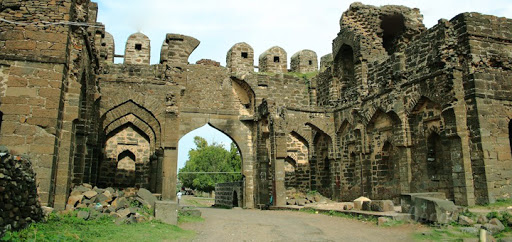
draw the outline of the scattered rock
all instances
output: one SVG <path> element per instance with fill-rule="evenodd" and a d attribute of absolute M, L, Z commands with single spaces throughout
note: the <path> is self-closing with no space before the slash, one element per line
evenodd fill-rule
<path fill-rule="evenodd" d="M 288 199 L 287 201 L 287 205 L 295 205 L 296 204 L 296 200 L 294 199 Z"/>
<path fill-rule="evenodd" d="M 472 219 L 468 217 L 463 215 L 459 215 L 458 223 L 461 225 L 467 226 L 471 226 L 471 225 L 475 224 L 474 220 L 472 220 Z"/>
<path fill-rule="evenodd" d="M 505 229 L 505 227 L 499 219 L 495 218 L 494 218 L 490 220 L 489 223 L 497 226 L 500 228 L 500 232 L 501 231 Z"/>
<path fill-rule="evenodd" d="M 92 201 L 92 198 L 98 194 L 96 191 L 91 190 L 89 191 L 83 193 L 83 194 L 87 199 L 91 199 Z"/>
<path fill-rule="evenodd" d="M 126 217 L 131 213 L 130 209 L 126 208 L 124 209 L 118 210 L 117 213 L 120 217 Z"/>
<path fill-rule="evenodd" d="M 477 223 L 481 224 L 485 224 L 489 222 L 489 221 L 486 216 L 482 215 L 480 215 L 477 220 Z"/>
<path fill-rule="evenodd" d="M 300 206 L 305 206 L 307 200 L 305 199 L 299 199 L 297 200 L 296 201 L 297 205 Z"/>
<path fill-rule="evenodd" d="M 88 219 L 90 214 L 89 211 L 85 210 L 80 210 L 77 215 L 77 217 L 82 219 L 86 220 Z"/>

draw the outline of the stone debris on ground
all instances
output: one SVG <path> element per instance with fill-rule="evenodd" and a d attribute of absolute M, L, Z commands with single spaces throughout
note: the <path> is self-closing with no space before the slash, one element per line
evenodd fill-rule
<path fill-rule="evenodd" d="M 82 184 L 73 189 L 66 205 L 66 211 L 78 210 L 77 217 L 81 218 L 85 220 L 94 219 L 108 215 L 116 219 L 116 224 L 129 223 L 135 223 L 150 220 L 154 217 L 153 211 L 157 197 L 152 194 L 149 190 L 142 188 L 138 189 L 132 188 L 127 188 L 122 190 L 116 189 L 110 187 L 105 189 L 94 187 L 88 184 Z"/>
<path fill-rule="evenodd" d="M 308 204 L 324 204 L 330 203 L 334 202 L 318 193 L 310 194 L 306 194 L 299 192 L 294 192 L 293 195 L 288 196 L 286 200 L 287 205 L 293 205 L 304 206 Z"/>

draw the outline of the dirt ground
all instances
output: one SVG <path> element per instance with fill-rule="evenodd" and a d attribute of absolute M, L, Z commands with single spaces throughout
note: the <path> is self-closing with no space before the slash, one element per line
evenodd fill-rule
<path fill-rule="evenodd" d="M 325 215 L 291 211 L 267 211 L 243 209 L 236 208 L 232 209 L 204 208 L 199 208 L 205 221 L 192 223 L 186 223 L 179 226 L 184 229 L 197 231 L 197 235 L 192 241 L 410 241 L 414 240 L 413 234 L 424 229 L 417 225 L 405 225 L 389 227 L 379 227 L 372 223 L 337 217 L 332 217 Z"/>

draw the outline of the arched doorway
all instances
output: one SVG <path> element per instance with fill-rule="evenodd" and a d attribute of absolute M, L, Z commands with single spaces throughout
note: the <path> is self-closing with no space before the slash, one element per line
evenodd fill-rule
<path fill-rule="evenodd" d="M 210 125 L 209 123 L 199 128 L 191 131 L 182 137 L 178 144 L 178 182 L 180 187 L 187 189 L 195 190 L 194 195 L 201 195 L 217 202 L 219 201 L 215 196 L 227 196 L 220 200 L 221 202 L 230 201 L 229 204 L 218 204 L 216 205 L 236 206 L 240 206 L 238 192 L 241 188 L 239 184 L 243 184 L 242 169 L 242 157 L 237 144 L 232 138 Z M 217 191 L 218 185 L 222 186 L 222 192 Z"/>
<path fill-rule="evenodd" d="M 238 196 L 236 191 L 233 191 L 233 196 L 232 200 L 233 198 L 233 204 L 232 202 L 233 207 L 239 207 L 239 205 Z"/>
<path fill-rule="evenodd" d="M 129 150 L 126 150 L 118 155 L 117 162 L 117 166 L 115 178 L 115 186 L 120 188 L 129 187 L 134 187 L 135 185 L 136 155 Z"/>

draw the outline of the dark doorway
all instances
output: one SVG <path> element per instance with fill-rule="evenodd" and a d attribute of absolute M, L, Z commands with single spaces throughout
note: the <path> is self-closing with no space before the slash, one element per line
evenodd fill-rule
<path fill-rule="evenodd" d="M 238 198 L 237 193 L 235 190 L 233 193 L 233 207 L 239 207 L 238 202 Z"/>

